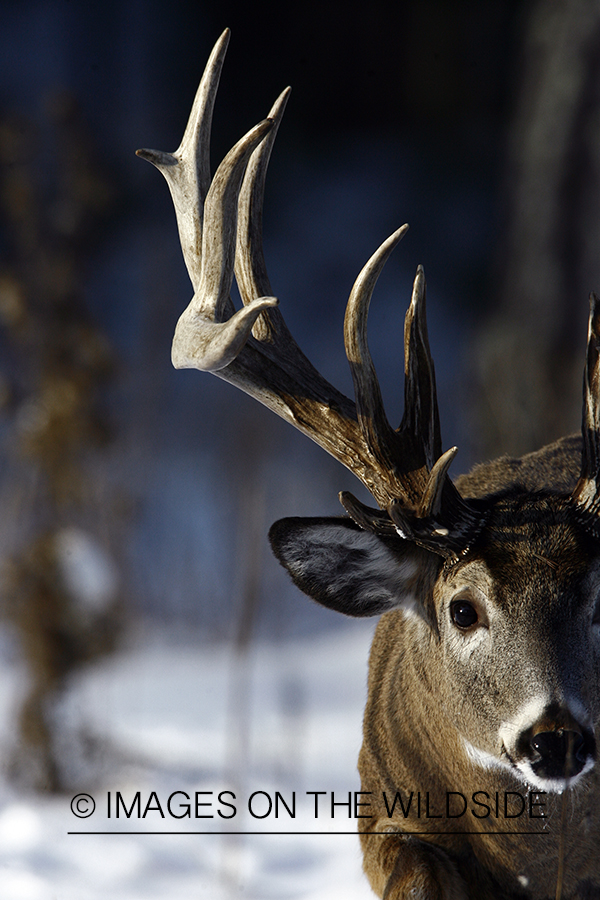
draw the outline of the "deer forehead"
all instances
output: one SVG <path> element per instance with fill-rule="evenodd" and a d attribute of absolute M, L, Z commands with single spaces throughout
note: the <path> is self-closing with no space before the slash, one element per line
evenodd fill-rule
<path fill-rule="evenodd" d="M 512 623 L 520 630 L 528 619 L 541 625 L 545 619 L 571 619 L 577 611 L 587 607 L 592 598 L 597 596 L 600 585 L 600 567 L 597 562 L 591 565 L 582 563 L 580 570 L 569 567 L 568 578 L 560 568 L 529 553 L 527 557 L 514 562 L 504 559 L 499 568 L 491 565 L 482 558 L 464 563 L 460 570 L 447 576 L 438 584 L 434 593 L 436 605 L 440 607 L 461 599 L 474 603 L 479 610 L 485 609 L 486 621 L 506 626 Z"/>
<path fill-rule="evenodd" d="M 462 562 L 448 570 L 442 580 L 442 592 L 445 597 L 458 595 L 463 591 L 474 593 L 490 606 L 525 615 L 529 607 L 537 608 L 536 600 L 542 600 L 546 609 L 556 606 L 567 611 L 596 595 L 600 586 L 600 542 L 577 521 L 568 503 L 560 498 L 537 498 L 529 503 L 520 498 L 517 502 L 502 501 L 490 514 L 488 524 L 477 546 Z"/>

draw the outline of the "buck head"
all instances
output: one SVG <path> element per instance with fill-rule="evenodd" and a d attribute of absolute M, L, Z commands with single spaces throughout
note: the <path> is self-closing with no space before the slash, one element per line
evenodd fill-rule
<path fill-rule="evenodd" d="M 386 259 L 406 231 L 405 225 L 384 242 L 364 267 L 353 287 L 346 310 L 344 340 L 355 388 L 355 403 L 325 381 L 303 355 L 284 324 L 266 274 L 261 243 L 262 200 L 268 159 L 289 92 L 283 93 L 264 122 L 252 129 L 226 156 L 211 182 L 208 155 L 212 110 L 229 35 L 226 31 L 211 54 L 181 146 L 173 153 L 137 151 L 162 170 L 173 196 L 184 255 L 195 293 L 177 325 L 173 346 L 174 365 L 210 371 L 240 387 L 297 427 L 349 468 L 370 491 L 379 508 L 367 507 L 347 492 L 340 497 L 348 517 L 309 520 L 287 519 L 274 524 L 270 535 L 274 552 L 300 588 L 323 605 L 353 616 L 388 615 L 396 618 L 406 657 L 436 710 L 454 725 L 474 766 L 501 768 L 544 790 L 558 790 L 581 779 L 594 765 L 596 754 L 595 728 L 600 718 L 600 500 L 597 484 L 600 471 L 599 364 L 600 302 L 592 296 L 584 397 L 583 450 L 579 479 L 569 492 L 557 487 L 549 457 L 541 458 L 545 488 L 532 490 L 496 473 L 483 485 L 463 479 L 460 493 L 447 474 L 457 448 L 442 452 L 434 369 L 427 339 L 424 272 L 418 268 L 405 325 L 405 413 L 397 430 L 388 423 L 367 342 L 367 315 L 373 289 Z M 234 272 L 244 307 L 236 312 L 229 297 Z"/>
<path fill-rule="evenodd" d="M 600 423 L 598 417 L 600 300 L 592 294 L 584 382 L 583 439 L 580 477 L 571 493 L 561 492 L 551 453 L 538 453 L 536 481 L 546 481 L 546 489 L 529 489 L 495 463 L 486 480 L 481 466 L 473 483 L 468 475 L 460 481 L 466 497 L 460 496 L 445 474 L 455 450 L 441 455 L 425 479 L 419 496 L 388 497 L 387 516 L 366 508 L 348 493 L 340 497 L 352 519 L 285 519 L 275 523 L 270 532 L 272 548 L 299 588 L 323 605 L 352 616 L 390 614 L 413 620 L 398 636 L 417 671 L 425 673 L 420 687 L 427 695 L 428 709 L 436 708 L 455 725 L 471 763 L 479 767 L 504 769 L 543 791 L 559 791 L 574 784 L 595 765 L 596 753 L 595 727 L 600 723 L 600 533 L 598 481 Z M 408 310 L 405 339 L 407 383 L 406 402 L 421 410 L 429 403 L 431 429 L 424 429 L 414 414 L 411 447 L 416 458 L 430 458 L 439 439 L 433 365 L 429 357 L 423 308 L 420 327 L 427 365 L 411 366 L 417 317 Z"/>
<path fill-rule="evenodd" d="M 270 537 L 275 552 L 300 589 L 324 605 L 350 615 L 376 615 L 383 612 L 403 620 L 400 634 L 406 662 L 421 677 L 414 687 L 423 691 L 429 710 L 435 709 L 457 729 L 469 760 L 478 768 L 501 768 L 542 791 L 557 791 L 574 784 L 593 767 L 596 755 L 594 727 L 600 721 L 600 543 L 586 514 L 582 514 L 573 500 L 548 491 L 532 492 L 513 487 L 477 501 L 485 523 L 465 553 L 447 558 L 399 536 L 374 534 L 343 519 L 283 519 L 272 527 Z"/>

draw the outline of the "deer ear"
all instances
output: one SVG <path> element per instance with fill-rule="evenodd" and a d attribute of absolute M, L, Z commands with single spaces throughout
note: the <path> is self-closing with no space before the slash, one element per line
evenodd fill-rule
<path fill-rule="evenodd" d="M 278 521 L 270 528 L 269 537 L 274 554 L 290 574 L 295 584 L 305 593 L 324 606 L 351 616 L 361 617 L 374 616 L 398 607 L 425 615 L 418 598 L 423 589 L 423 574 L 431 568 L 431 554 L 408 541 L 384 539 L 361 529 L 348 518 L 287 518 Z"/>

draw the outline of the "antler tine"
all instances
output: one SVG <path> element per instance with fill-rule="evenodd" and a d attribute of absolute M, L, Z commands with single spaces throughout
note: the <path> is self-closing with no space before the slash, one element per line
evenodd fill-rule
<path fill-rule="evenodd" d="M 353 379 L 359 424 L 368 447 L 385 472 L 393 471 L 398 463 L 398 453 L 397 436 L 388 422 L 377 377 L 368 346 L 367 331 L 368 310 L 375 285 L 390 254 L 408 230 L 408 225 L 403 225 L 386 240 L 371 257 L 360 273 L 354 284 L 347 304 L 344 323 L 344 338 L 345 348 Z"/>
<path fill-rule="evenodd" d="M 367 444 L 380 465 L 378 492 L 372 491 L 389 515 L 387 522 L 378 511 L 365 506 L 346 491 L 339 497 L 349 516 L 362 527 L 384 534 L 389 533 L 389 519 L 403 538 L 413 540 L 446 558 L 457 559 L 476 535 L 481 525 L 481 517 L 460 495 L 448 476 L 448 470 L 457 452 L 456 446 L 442 453 L 434 369 L 428 342 L 425 309 L 425 281 L 422 267 L 418 268 L 409 309 L 405 321 L 405 412 L 399 431 L 392 431 L 384 412 L 382 398 L 367 344 L 366 323 L 369 302 L 376 279 L 392 248 L 407 230 L 405 226 L 397 232 L 376 252 L 355 283 L 348 305 L 345 324 L 346 352 L 351 365 L 355 384 L 359 422 Z"/>
<path fill-rule="evenodd" d="M 592 512 L 598 512 L 600 505 L 599 491 L 600 459 L 600 298 L 593 292 L 590 296 L 590 309 L 586 363 L 584 371 L 582 432 L 583 440 L 581 474 L 572 496 L 579 505 Z"/>
<path fill-rule="evenodd" d="M 223 65 L 230 37 L 230 29 L 225 29 L 212 50 L 195 97 L 189 119 L 179 148 L 173 153 L 146 149 L 137 150 L 137 155 L 149 161 L 159 169 L 167 181 L 175 209 L 182 252 L 194 290 L 197 290 L 200 278 L 202 253 L 202 234 L 204 202 L 210 186 L 210 144 L 211 128 L 214 105 Z"/>
<path fill-rule="evenodd" d="M 210 146 L 213 112 L 222 70 L 231 35 L 230 29 L 226 28 L 215 44 L 208 60 L 195 97 L 185 131 L 180 145 L 175 155 L 181 158 L 194 160 L 197 174 L 198 195 L 202 206 L 211 184 L 210 160 Z"/>
<path fill-rule="evenodd" d="M 414 510 L 427 510 L 418 514 L 429 515 L 433 507 L 439 508 L 447 471 L 456 451 L 443 457 L 443 465 L 436 464 L 442 452 L 434 372 L 428 341 L 425 310 L 425 281 L 422 267 L 418 268 L 413 288 L 411 303 L 406 315 L 404 341 L 405 363 L 405 412 L 400 428 L 395 432 L 387 421 L 379 386 L 367 343 L 367 319 L 369 304 L 376 281 L 391 252 L 407 230 L 406 224 L 392 235 L 371 258 L 360 274 L 351 292 L 345 319 L 345 343 L 354 381 L 359 422 L 366 442 L 379 465 L 382 482 L 388 485 L 389 500 L 398 500 Z"/>
<path fill-rule="evenodd" d="M 238 218 L 235 269 L 236 279 L 243 303 L 248 304 L 256 297 L 267 296 L 273 293 L 270 283 L 264 258 L 262 238 L 262 214 L 267 170 L 273 146 L 291 91 L 289 87 L 281 93 L 268 114 L 268 119 L 274 123 L 270 132 L 254 151 L 247 166 L 238 203 Z M 279 328 L 285 327 L 279 310 L 273 310 L 266 315 L 259 318 L 254 325 L 253 334 L 258 340 L 267 338 L 271 334 L 270 321 L 275 319 Z"/>
<path fill-rule="evenodd" d="M 235 313 L 229 297 L 234 269 L 237 216 L 237 200 L 247 162 L 253 150 L 272 127 L 272 121 L 265 120 L 254 128 L 232 148 L 218 168 L 206 198 L 202 247 L 202 258 L 197 292 L 177 323 L 173 341 L 172 360 L 176 368 L 191 367 L 214 372 L 224 368 L 236 358 L 249 337 L 253 324 L 261 311 L 278 303 L 275 297 L 256 298 Z"/>
<path fill-rule="evenodd" d="M 442 453 L 441 433 L 436 391 L 435 373 L 428 340 L 426 316 L 426 285 L 423 267 L 419 266 L 415 278 L 411 301 L 405 320 L 404 346 L 405 358 L 405 399 L 403 419 L 399 431 L 419 447 L 420 464 L 425 463 L 430 471 Z"/>
<path fill-rule="evenodd" d="M 206 198 L 202 247 L 202 260 L 200 282 L 191 306 L 194 312 L 214 316 L 218 322 L 224 318 L 234 272 L 238 208 L 238 197 L 247 165 L 252 153 L 273 127 L 273 121 L 267 118 L 248 132 L 228 153 L 218 168 Z M 247 303 L 257 301 L 254 296 Z"/>
<path fill-rule="evenodd" d="M 423 494 L 418 511 L 420 517 L 431 517 L 435 519 L 440 516 L 442 508 L 442 500 L 444 487 L 445 487 L 448 470 L 458 451 L 458 447 L 452 447 L 440 456 L 432 468 L 428 479 L 427 486 Z"/>

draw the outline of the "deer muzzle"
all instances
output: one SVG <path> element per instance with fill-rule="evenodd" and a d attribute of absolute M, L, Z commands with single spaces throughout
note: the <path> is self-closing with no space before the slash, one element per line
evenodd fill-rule
<path fill-rule="evenodd" d="M 556 710 L 543 717 L 533 725 L 522 732 L 517 742 L 517 751 L 522 760 L 528 763 L 534 775 L 541 779 L 568 781 L 576 777 L 593 766 L 596 754 L 596 744 L 594 736 L 590 729 L 582 725 L 566 710 Z"/>

